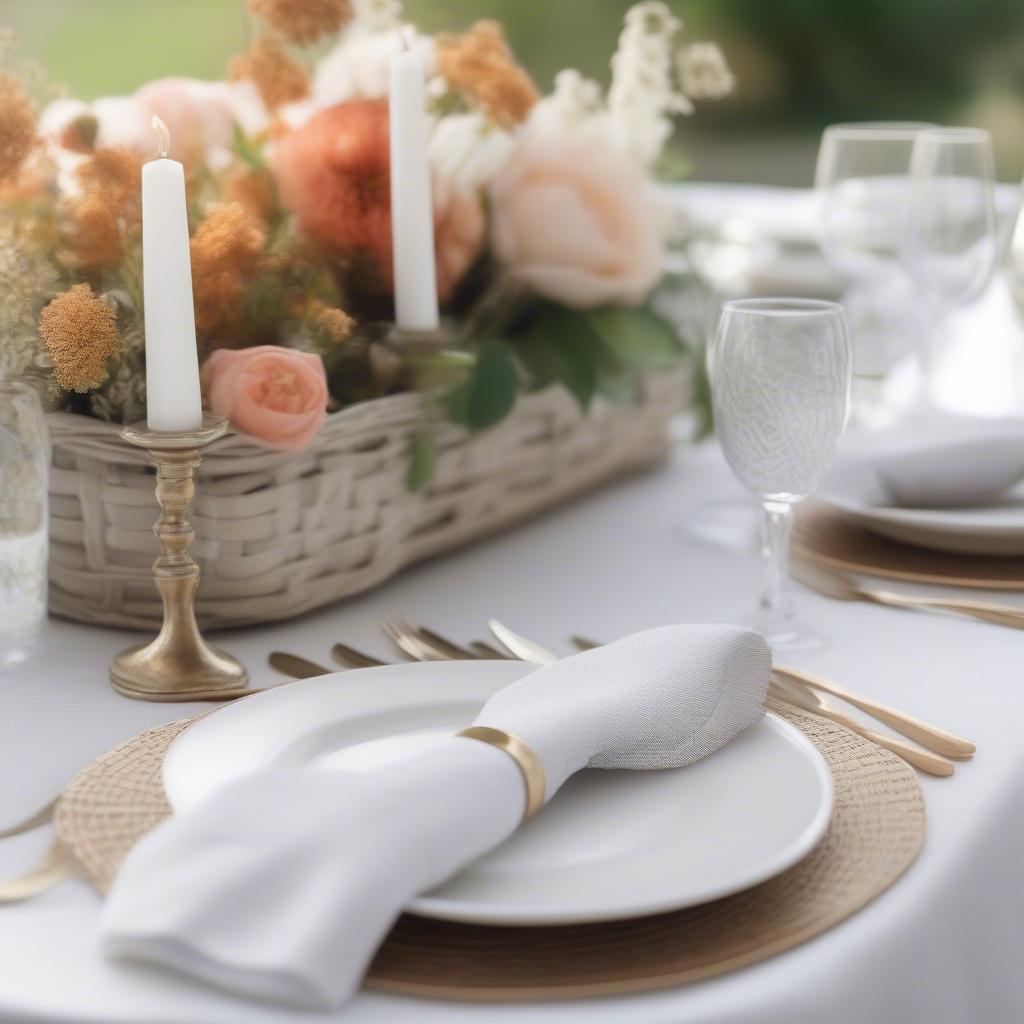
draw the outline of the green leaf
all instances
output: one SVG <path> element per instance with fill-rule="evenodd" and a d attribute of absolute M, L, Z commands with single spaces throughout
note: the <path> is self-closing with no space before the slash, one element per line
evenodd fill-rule
<path fill-rule="evenodd" d="M 531 361 L 544 377 L 559 381 L 575 396 L 584 412 L 588 409 L 597 390 L 600 369 L 605 357 L 601 339 L 591 328 L 585 314 L 553 305 L 544 305 L 532 322 L 526 340 Z"/>
<path fill-rule="evenodd" d="M 483 344 L 479 350 L 476 365 L 468 378 L 442 397 L 441 403 L 450 419 L 475 431 L 486 429 L 503 419 L 514 406 L 519 388 L 520 379 L 518 366 L 511 348 L 502 342 L 491 341 Z"/>
<path fill-rule="evenodd" d="M 432 435 L 422 432 L 414 435 L 411 441 L 406 479 L 407 489 L 411 492 L 417 492 L 429 483 L 432 478 L 435 466 L 436 454 Z"/>
<path fill-rule="evenodd" d="M 601 371 L 597 379 L 597 392 L 611 402 L 618 405 L 631 405 L 637 400 L 637 379 L 635 374 L 621 371 L 616 373 Z"/>
<path fill-rule="evenodd" d="M 253 170 L 260 171 L 264 169 L 264 162 L 262 156 L 246 136 L 240 125 L 236 121 L 233 125 L 233 151 Z"/>
<path fill-rule="evenodd" d="M 624 365 L 643 370 L 663 369 L 678 362 L 684 350 L 675 330 L 662 318 L 646 307 L 608 307 L 585 314 L 589 325 L 611 354 Z"/>

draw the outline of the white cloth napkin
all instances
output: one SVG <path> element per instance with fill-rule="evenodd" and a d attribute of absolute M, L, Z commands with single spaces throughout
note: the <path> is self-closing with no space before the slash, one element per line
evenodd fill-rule
<path fill-rule="evenodd" d="M 997 498 L 1024 477 L 1024 419 L 990 419 L 935 412 L 897 424 L 886 429 L 849 436 L 835 471 L 838 475 L 847 468 L 870 467 L 890 504 L 910 507 L 967 506 L 981 504 Z"/>
<path fill-rule="evenodd" d="M 102 943 L 107 954 L 163 964 L 239 993 L 319 1009 L 334 1008 L 354 993 L 376 949 L 403 908 L 415 896 L 436 886 L 515 832 L 525 808 L 525 787 L 518 766 L 507 753 L 476 740 L 454 737 L 434 749 L 371 774 L 307 770 L 271 771 L 236 781 L 183 815 L 170 819 L 141 840 L 123 864 L 101 918 Z M 509 731 L 526 741 L 543 761 L 549 800 L 568 777 L 583 767 L 652 769 L 687 765 L 707 755 L 761 719 L 771 665 L 769 649 L 761 635 L 730 624 L 662 627 L 539 669 L 492 696 L 473 723 Z"/>

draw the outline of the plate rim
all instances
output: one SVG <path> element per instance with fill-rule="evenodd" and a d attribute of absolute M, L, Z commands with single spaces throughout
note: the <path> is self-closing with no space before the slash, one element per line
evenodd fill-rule
<path fill-rule="evenodd" d="M 423 895 L 411 900 L 404 912 L 434 919 L 463 923 L 513 927 L 581 924 L 649 916 L 700 905 L 752 888 L 785 871 L 806 857 L 824 837 L 834 812 L 835 793 L 830 770 L 820 752 L 800 730 L 768 710 L 763 720 L 774 733 L 800 750 L 813 770 L 820 798 L 813 818 L 797 839 L 746 876 L 742 884 L 726 882 L 683 900 L 677 895 L 638 901 L 635 897 L 620 905 L 604 903 L 600 907 L 555 911 L 543 904 L 468 902 L 442 897 Z M 228 705 L 194 723 L 172 742 L 161 767 L 161 776 L 173 814 L 181 806 L 171 796 L 177 784 L 167 781 L 198 736 L 223 713 L 234 717 L 234 709 L 248 702 L 280 699 L 278 691 L 297 694 L 300 701 L 328 682 L 364 681 L 367 673 L 417 670 L 438 673 L 445 668 L 471 666 L 475 672 L 507 673 L 511 680 L 536 668 L 525 662 L 496 662 L 468 661 L 397 664 L 363 669 L 353 669 L 273 687 Z M 401 706 L 401 700 L 390 706 Z"/>

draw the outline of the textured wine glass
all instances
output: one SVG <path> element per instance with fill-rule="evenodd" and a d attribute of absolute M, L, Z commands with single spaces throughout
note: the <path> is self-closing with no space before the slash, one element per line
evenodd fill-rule
<path fill-rule="evenodd" d="M 797 619 L 789 583 L 789 547 L 794 505 L 812 493 L 832 460 L 847 419 L 851 375 L 851 351 L 844 309 L 839 303 L 797 299 L 745 299 L 725 303 L 709 356 L 709 363 L 716 428 L 725 457 L 738 479 L 762 501 L 765 584 L 752 623 L 777 649 L 804 649 L 820 645 L 820 637 Z"/>
<path fill-rule="evenodd" d="M 901 266 L 911 186 L 910 165 L 914 143 L 921 132 L 933 126 L 923 122 L 863 122 L 832 125 L 825 129 L 820 143 L 815 179 L 819 209 L 819 242 L 828 264 L 845 282 L 843 302 L 846 309 L 853 348 L 854 404 L 855 414 L 867 422 L 884 422 L 889 413 L 884 406 L 884 379 L 899 358 L 919 349 L 923 326 L 919 303 L 914 303 L 912 286 Z"/>
<path fill-rule="evenodd" d="M 904 267 L 933 315 L 936 332 L 950 312 L 978 297 L 989 282 L 996 264 L 998 244 L 994 202 L 994 161 L 991 136 L 987 131 L 971 128 L 933 128 L 920 132 L 914 143 L 910 165 L 911 190 L 902 252 Z M 923 352 L 926 388 L 933 374 L 935 343 L 930 341 Z"/>

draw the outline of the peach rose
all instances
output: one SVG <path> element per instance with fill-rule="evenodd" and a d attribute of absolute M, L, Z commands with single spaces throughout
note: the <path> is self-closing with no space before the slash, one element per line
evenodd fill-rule
<path fill-rule="evenodd" d="M 513 274 L 541 294 L 560 303 L 579 308 L 610 304 L 636 304 L 644 300 L 662 274 L 664 251 L 662 215 L 643 169 L 605 137 L 596 133 L 580 132 L 563 136 L 529 132 L 490 187 L 493 216 L 492 243 L 495 255 Z"/>
<path fill-rule="evenodd" d="M 307 448 L 325 420 L 328 397 L 325 371 L 319 356 L 276 346 L 266 345 L 240 350 L 217 349 L 202 365 L 202 382 L 207 405 L 214 414 L 228 418 L 234 426 L 270 448 L 291 452 L 301 452 Z"/>

